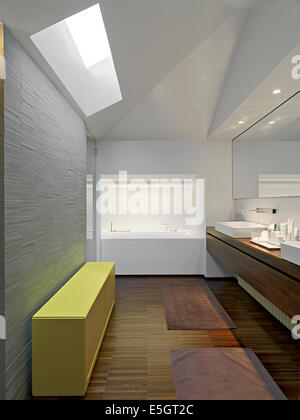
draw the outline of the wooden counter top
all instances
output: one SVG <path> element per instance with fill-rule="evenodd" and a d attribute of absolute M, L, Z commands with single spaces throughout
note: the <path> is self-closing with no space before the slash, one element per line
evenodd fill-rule
<path fill-rule="evenodd" d="M 297 281 L 300 282 L 300 266 L 294 264 L 281 258 L 281 250 L 268 250 L 255 244 L 251 244 L 250 239 L 235 239 L 216 231 L 214 227 L 207 227 L 207 234 L 212 236 L 224 242 L 258 260 L 262 262 L 288 276 Z"/>

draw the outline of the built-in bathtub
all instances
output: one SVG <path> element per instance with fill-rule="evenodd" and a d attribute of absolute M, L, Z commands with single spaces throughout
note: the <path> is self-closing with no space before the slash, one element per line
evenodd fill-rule
<path fill-rule="evenodd" d="M 114 261 L 116 264 L 116 273 L 119 275 L 201 275 L 206 273 L 206 240 L 204 235 L 181 232 L 171 232 L 154 231 L 150 232 L 102 232 L 100 255 L 103 261 Z"/>
<path fill-rule="evenodd" d="M 196 234 L 188 232 L 184 232 L 156 231 L 142 232 L 136 231 L 138 232 L 102 232 L 102 239 L 179 239 L 183 239 L 200 238 L 200 236 Z"/>

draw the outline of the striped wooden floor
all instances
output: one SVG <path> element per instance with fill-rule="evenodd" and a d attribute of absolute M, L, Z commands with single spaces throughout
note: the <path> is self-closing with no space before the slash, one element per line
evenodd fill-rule
<path fill-rule="evenodd" d="M 170 355 L 170 350 L 193 348 L 228 347 L 245 347 L 252 348 L 289 400 L 300 400 L 300 343 L 293 340 L 290 333 L 232 280 L 209 280 L 208 284 L 220 302 L 236 324 L 239 329 L 231 331 L 168 331 L 166 327 L 163 307 L 161 302 L 160 283 L 165 278 L 153 277 L 123 277 L 117 279 L 117 302 L 89 388 L 85 399 L 114 400 L 141 399 L 176 400 Z"/>

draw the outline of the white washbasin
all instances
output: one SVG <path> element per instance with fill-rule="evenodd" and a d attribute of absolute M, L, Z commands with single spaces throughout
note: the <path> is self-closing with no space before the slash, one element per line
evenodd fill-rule
<path fill-rule="evenodd" d="M 282 243 L 281 248 L 281 257 L 286 260 L 295 264 L 300 265 L 300 242 L 289 242 L 285 243 Z"/>
<path fill-rule="evenodd" d="M 233 238 L 251 238 L 252 231 L 253 232 L 261 232 L 267 229 L 267 227 L 266 226 L 250 222 L 246 222 L 242 221 L 243 222 L 220 222 L 216 223 L 215 229 L 219 232 L 229 236 Z"/>

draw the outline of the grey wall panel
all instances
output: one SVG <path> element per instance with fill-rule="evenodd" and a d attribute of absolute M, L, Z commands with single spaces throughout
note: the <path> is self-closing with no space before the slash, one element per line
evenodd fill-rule
<path fill-rule="evenodd" d="M 92 262 L 97 261 L 96 248 L 97 244 L 96 219 L 96 162 L 96 143 L 94 139 L 88 137 L 87 142 L 87 172 L 89 177 L 89 181 L 87 183 L 87 188 L 90 188 L 90 192 L 88 189 L 87 192 L 87 205 L 90 207 L 86 210 L 90 213 L 89 214 L 93 213 L 92 220 L 92 231 L 90 230 L 91 226 L 87 226 L 88 231 L 87 234 L 87 260 Z M 92 201 L 91 199 L 91 189 L 92 191 Z"/>
<path fill-rule="evenodd" d="M 4 276 L 4 80 L 0 78 L 0 316 L 5 317 L 5 304 L 4 297 L 5 293 Z M 5 341 L 0 339 L 0 400 L 3 400 L 5 396 Z M 0 56 L 4 56 L 4 31 L 3 26 L 4 25 L 0 24 Z"/>
<path fill-rule="evenodd" d="M 86 257 L 86 131 L 82 120 L 73 110 L 52 84 L 10 35 L 5 32 L 5 52 L 7 64 L 7 78 L 5 82 L 5 282 L 5 297 L 8 338 L 6 344 L 6 399 L 21 399 L 29 395 L 31 380 L 31 316 L 85 261 Z"/>

